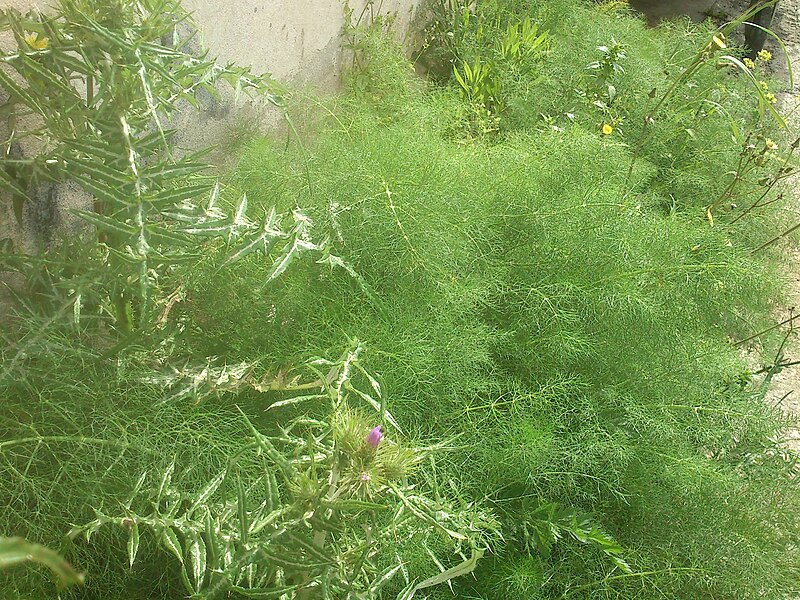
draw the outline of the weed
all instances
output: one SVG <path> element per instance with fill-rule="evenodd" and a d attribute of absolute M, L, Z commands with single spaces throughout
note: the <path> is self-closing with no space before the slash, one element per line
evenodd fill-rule
<path fill-rule="evenodd" d="M 705 207 L 722 197 L 718 215 L 737 193 L 757 199 L 758 180 L 727 190 L 730 172 L 778 180 L 791 145 L 762 118 L 748 81 L 708 67 L 681 71 L 707 49 L 709 31 L 689 30 L 676 42 L 627 18 L 561 0 L 538 3 L 510 1 L 484 3 L 471 14 L 458 49 L 458 66 L 501 53 L 496 44 L 510 26 L 546 34 L 549 51 L 536 54 L 532 69 L 504 70 L 502 130 L 470 133 L 469 104 L 456 83 L 423 89 L 381 27 L 362 27 L 354 39 L 362 69 L 351 77 L 349 94 L 331 104 L 319 100 L 302 148 L 257 138 L 246 143 L 217 200 L 228 214 L 295 214 L 294 227 L 276 241 L 288 249 L 320 239 L 279 273 L 274 255 L 252 252 L 221 268 L 231 254 L 221 237 L 196 261 L 172 265 L 159 298 L 158 326 L 112 343 L 91 329 L 53 327 L 52 319 L 74 316 L 73 303 L 62 303 L 55 317 L 33 312 L 19 320 L 3 349 L 0 532 L 57 548 L 82 571 L 100 574 L 66 597 L 164 597 L 284 591 L 302 599 L 324 585 L 333 598 L 357 592 L 388 598 L 427 594 L 471 598 L 781 598 L 797 592 L 798 462 L 780 445 L 789 421 L 762 400 L 769 375 L 786 362 L 782 337 L 768 317 L 782 285 L 768 253 L 752 251 L 775 234 L 777 185 L 743 217 L 706 220 Z M 614 135 L 602 135 L 596 107 L 575 96 L 576 88 L 608 96 L 611 86 Z M 775 358 L 760 376 L 751 372 L 732 339 L 757 344 Z M 34 570 L 6 581 L 20 594 L 46 596 L 53 584 Z M 635 159 L 635 128 L 654 108 L 645 99 L 662 100 Z M 90 543 L 62 540 L 71 522 L 90 534 Z M 769 138 L 781 147 L 760 155 Z"/>

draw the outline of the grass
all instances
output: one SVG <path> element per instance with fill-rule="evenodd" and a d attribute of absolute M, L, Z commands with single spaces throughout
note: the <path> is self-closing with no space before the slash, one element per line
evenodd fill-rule
<path fill-rule="evenodd" d="M 172 277 L 184 290 L 164 333 L 133 341 L 119 354 L 95 347 L 88 337 L 39 329 L 32 319 L 23 319 L 2 358 L 15 364 L 2 380 L 0 531 L 59 548 L 90 578 L 65 598 L 183 597 L 176 570 L 148 539 L 135 569 L 127 568 L 124 536 L 108 532 L 90 544 L 61 545 L 64 531 L 93 517 L 90 507 L 119 507 L 144 469 L 157 471 L 174 458 L 181 467 L 181 486 L 194 493 L 235 454 L 246 431 L 233 406 L 238 405 L 263 428 L 276 428 L 282 420 L 264 409 L 290 393 L 239 390 L 199 404 L 164 403 L 165 390 L 142 379 L 183 360 L 215 357 L 228 364 L 253 362 L 257 376 L 306 375 L 309 357 L 337 358 L 354 338 L 366 347 L 364 363 L 388 392 L 389 408 L 412 440 L 451 445 L 418 476 L 492 510 L 505 524 L 505 540 L 478 564 L 475 576 L 452 581 L 457 598 L 784 598 L 798 592 L 797 522 L 800 502 L 793 466 L 781 457 L 780 440 L 789 423 L 763 400 L 764 390 L 733 342 L 765 329 L 782 290 L 773 253 L 752 254 L 782 220 L 780 207 L 759 211 L 732 224 L 735 208 L 708 223 L 704 208 L 723 191 L 742 148 L 730 125 L 778 136 L 758 115 L 746 83 L 708 65 L 664 104 L 628 176 L 651 88 L 661 91 L 707 41 L 708 32 L 680 25 L 653 32 L 623 13 L 598 13 L 593 7 L 555 0 L 546 3 L 486 2 L 487 28 L 529 13 L 551 37 L 535 73 L 514 76 L 498 131 L 476 135 L 471 109 L 454 86 L 422 86 L 394 45 L 376 27 L 357 35 L 360 63 L 346 96 L 297 104 L 295 119 L 305 147 L 256 138 L 244 144 L 227 186 L 230 199 L 245 191 L 253 208 L 304 209 L 314 222 L 314 231 L 359 277 L 306 257 L 298 260 L 273 286 L 261 286 L 271 262 L 254 255 L 220 272 L 214 255 L 188 272 L 177 266 Z M 598 544 L 562 533 L 547 552 L 526 547 L 519 524 L 548 527 L 536 510 L 555 502 L 571 515 L 586 514 L 620 545 L 631 572 L 620 570 Z M 585 68 L 613 38 L 628 48 L 610 114 L 585 103 L 574 91 L 594 84 Z M 53 593 L 48 580 L 36 570 L 3 577 L 13 599 Z M 412 579 L 435 575 L 420 547 L 404 555 Z M 462 51 L 476 56 L 483 51 L 474 32 L 466 31 Z M 755 342 L 766 354 L 778 344 L 778 335 Z M 614 118 L 614 134 L 603 135 L 600 124 Z M 726 109 L 700 114 L 709 99 Z M 441 585 L 429 597 L 450 596 Z"/>

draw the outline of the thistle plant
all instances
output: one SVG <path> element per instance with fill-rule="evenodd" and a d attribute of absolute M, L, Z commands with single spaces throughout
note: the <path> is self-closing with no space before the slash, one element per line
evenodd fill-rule
<path fill-rule="evenodd" d="M 80 214 L 97 232 L 78 256 L 53 250 L 36 274 L 29 268 L 37 263 L 15 256 L 10 267 L 21 266 L 38 289 L 78 320 L 86 305 L 123 333 L 152 324 L 160 280 L 176 262 L 189 260 L 200 252 L 196 237 L 210 234 L 209 222 L 221 219 L 218 209 L 210 206 L 202 223 L 192 221 L 198 199 L 211 193 L 215 185 L 203 160 L 204 150 L 176 157 L 169 120 L 182 104 L 196 105 L 200 91 L 217 97 L 216 83 L 226 81 L 239 93 L 251 93 L 279 105 L 279 86 L 267 75 L 256 77 L 244 69 L 223 66 L 187 52 L 179 34 L 188 18 L 176 0 L 113 1 L 59 0 L 52 13 L 0 11 L 0 31 L 11 33 L 17 46 L 0 52 L 0 87 L 7 97 L 2 110 L 10 136 L 2 142 L 1 181 L 18 217 L 37 188 L 47 184 L 76 184 L 92 197 L 94 206 Z M 281 238 L 275 215 L 265 215 L 257 232 L 245 223 L 244 202 L 223 233 L 228 242 L 263 250 L 265 238 Z"/>
<path fill-rule="evenodd" d="M 361 49 L 368 75 L 332 108 L 306 148 L 253 139 L 211 205 L 203 193 L 164 221 L 206 243 L 159 275 L 153 335 L 124 336 L 125 353 L 95 345 L 94 331 L 63 327 L 42 335 L 42 318 L 0 335 L 0 428 L 0 533 L 57 549 L 88 578 L 61 596 L 116 599 L 188 597 L 383 598 L 440 597 L 477 598 L 639 598 L 790 598 L 797 595 L 798 457 L 781 450 L 788 420 L 764 401 L 762 384 L 790 360 L 770 323 L 780 281 L 766 255 L 751 255 L 752 240 L 768 239 L 769 205 L 733 228 L 725 217 L 709 228 L 700 211 L 664 210 L 683 205 L 705 207 L 720 195 L 741 148 L 723 119 L 703 117 L 694 104 L 717 102 L 742 130 L 755 120 L 747 80 L 717 69 L 701 68 L 662 105 L 637 168 L 635 189 L 624 180 L 632 149 L 598 134 L 595 109 L 574 114 L 569 127 L 540 130 L 540 113 L 563 115 L 572 108 L 598 46 L 616 38 L 629 49 L 614 106 L 628 125 L 645 117 L 647 93 L 671 87 L 670 71 L 696 55 L 700 33 L 670 37 L 623 15 L 605 16 L 591 2 L 490 0 L 476 4 L 488 34 L 461 47 L 462 57 L 493 56 L 498 33 L 527 17 L 547 29 L 552 51 L 530 74 L 535 84 L 509 81 L 504 143 L 464 145 L 454 135 L 466 110 L 458 88 L 421 90 L 392 40 L 374 36 Z M 51 581 L 38 568 L 0 574 L 0 588 L 22 598 L 54 598 Z M 754 376 L 731 338 L 778 349 L 762 380 Z M 263 231 L 273 205 L 288 209 L 273 245 L 240 246 L 240 239 Z M 770 136 L 781 150 L 792 144 L 764 125 L 755 155 Z M 780 161 L 767 157 L 747 180 L 778 171 Z M 105 313 L 91 310 L 87 286 L 80 324 Z M 750 184 L 742 181 L 733 192 L 741 201 Z M 62 540 L 70 523 L 76 523 L 71 544 Z M 64 316 L 75 318 L 74 305 L 64 302 Z M 362 340 L 341 349 L 343 335 Z M 140 302 L 131 294 L 134 318 Z"/>
<path fill-rule="evenodd" d="M 101 527 L 114 524 L 128 533 L 127 553 L 131 566 L 136 562 L 142 533 L 149 531 L 166 553 L 174 557 L 187 593 L 196 598 L 226 598 L 232 593 L 293 598 L 330 597 L 345 594 L 358 598 L 376 598 L 394 578 L 404 577 L 399 598 L 410 600 L 418 590 L 470 572 L 499 529 L 491 514 L 473 505 L 426 494 L 414 475 L 418 465 L 445 444 L 423 449 L 405 445 L 396 427 L 385 436 L 375 421 L 395 422 L 386 408 L 379 383 L 360 366 L 361 345 L 356 345 L 338 361 L 316 360 L 308 368 L 330 372 L 317 394 L 297 397 L 271 405 L 275 407 L 328 400 L 327 412 L 318 419 L 309 413 L 289 420 L 274 433 L 266 434 L 242 413 L 251 435 L 227 466 L 198 492 L 183 491 L 174 477 L 183 467 L 172 462 L 155 477 L 144 472 L 120 511 L 110 514 L 98 507 L 95 520 L 70 530 L 71 538 L 82 534 L 88 543 Z M 410 578 L 401 555 L 410 544 L 444 548 L 462 557 L 454 567 L 421 581 Z M 237 468 L 237 462 L 252 455 L 260 457 L 264 472 L 255 478 Z M 432 565 L 442 565 L 450 560 L 431 555 Z M 364 402 L 380 407 L 378 412 L 363 410 Z M 355 384 L 365 378 L 368 392 Z"/>

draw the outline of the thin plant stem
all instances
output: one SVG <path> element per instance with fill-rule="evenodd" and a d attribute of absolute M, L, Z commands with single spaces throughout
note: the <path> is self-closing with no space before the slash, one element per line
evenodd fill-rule
<path fill-rule="evenodd" d="M 733 343 L 734 346 L 738 346 L 754 339 L 762 335 L 780 327 L 788 323 L 792 323 L 795 319 L 800 318 L 800 313 L 784 320 L 779 323 L 761 331 L 748 337 Z"/>
<path fill-rule="evenodd" d="M 790 234 L 800 228 L 800 223 L 799 223 L 784 231 L 761 245 L 751 252 L 754 254 L 757 253 L 766 248 Z"/>

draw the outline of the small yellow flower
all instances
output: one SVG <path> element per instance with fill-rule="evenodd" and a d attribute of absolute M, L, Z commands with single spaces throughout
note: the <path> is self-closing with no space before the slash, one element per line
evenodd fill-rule
<path fill-rule="evenodd" d="M 24 36 L 25 42 L 32 48 L 36 50 L 43 50 L 47 48 L 49 44 L 49 38 L 45 37 L 39 38 L 39 34 L 36 32 L 26 32 Z"/>
<path fill-rule="evenodd" d="M 761 49 L 757 54 L 757 58 L 765 62 L 771 61 L 772 57 L 772 56 L 770 52 L 764 49 Z"/>
<path fill-rule="evenodd" d="M 765 94 L 765 96 L 766 100 L 772 104 L 775 104 L 777 100 L 776 96 L 773 93 L 769 92 Z"/>
<path fill-rule="evenodd" d="M 754 69 L 755 65 L 754 61 L 747 57 L 746 56 L 743 60 L 743 64 L 749 69 Z"/>
<path fill-rule="evenodd" d="M 768 91 L 769 89 L 768 83 L 762 80 L 758 82 L 760 87 L 763 91 Z"/>
<path fill-rule="evenodd" d="M 607 123 L 603 123 L 601 130 L 604 136 L 605 135 L 610 135 L 614 130 L 613 126 Z"/>
<path fill-rule="evenodd" d="M 727 48 L 724 35 L 720 33 L 721 34 L 715 35 L 712 38 L 712 42 L 721 49 L 723 49 Z"/>
<path fill-rule="evenodd" d="M 773 150 L 777 148 L 777 144 L 771 139 L 767 138 L 765 141 L 765 145 L 768 150 Z"/>

